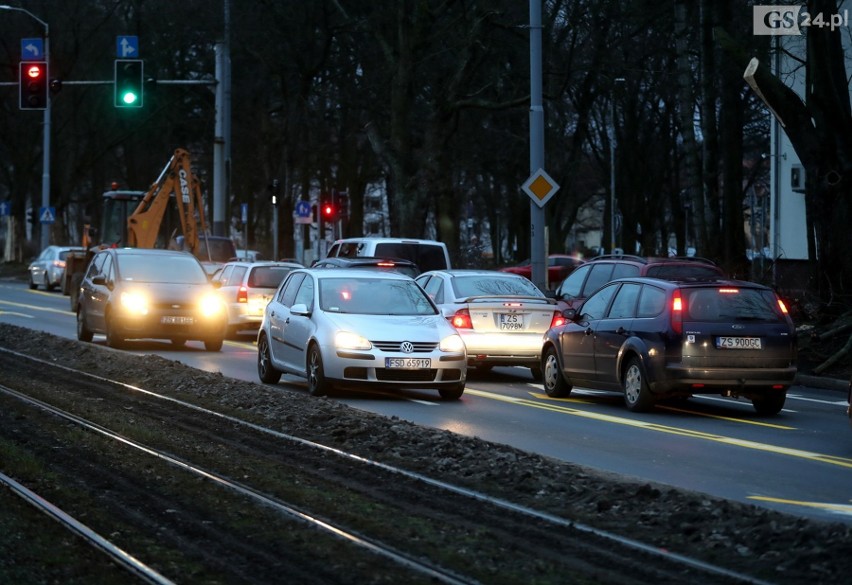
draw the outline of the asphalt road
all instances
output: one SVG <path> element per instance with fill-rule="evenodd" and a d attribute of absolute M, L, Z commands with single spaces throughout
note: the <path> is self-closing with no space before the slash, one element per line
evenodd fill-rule
<path fill-rule="evenodd" d="M 338 399 L 353 407 L 512 446 L 607 471 L 702 492 L 802 516 L 852 524 L 852 430 L 845 415 L 846 397 L 839 384 L 833 389 L 800 385 L 790 389 L 785 409 L 775 417 L 758 417 L 749 402 L 709 396 L 669 405 L 659 405 L 653 412 L 640 414 L 628 412 L 617 394 L 577 388 L 569 399 L 549 399 L 524 368 L 497 368 L 485 375 L 470 374 L 462 401 L 442 403 L 434 391 L 412 391 L 396 394 L 352 393 Z M 30 291 L 24 282 L 0 280 L 0 321 L 75 339 L 75 319 L 69 308 L 69 300 L 58 292 Z M 221 353 L 205 352 L 201 343 L 191 342 L 176 352 L 167 341 L 128 342 L 128 352 L 157 354 L 205 370 L 256 382 L 256 352 L 251 336 L 226 343 Z M 285 375 L 280 386 L 304 391 L 304 381 Z M 95 336 L 95 343 L 104 344 L 103 336 Z"/>

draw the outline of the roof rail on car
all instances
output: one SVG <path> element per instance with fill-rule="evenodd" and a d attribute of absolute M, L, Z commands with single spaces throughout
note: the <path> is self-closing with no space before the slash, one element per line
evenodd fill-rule
<path fill-rule="evenodd" d="M 608 259 L 625 259 L 639 262 L 643 263 L 647 263 L 649 259 L 640 256 L 627 254 L 606 254 L 602 255 L 599 255 L 589 259 L 591 260 Z"/>
<path fill-rule="evenodd" d="M 718 265 L 713 260 L 706 258 L 694 256 L 675 256 L 667 258 L 671 260 L 686 261 L 693 261 L 699 263 L 707 264 L 715 266 Z"/>

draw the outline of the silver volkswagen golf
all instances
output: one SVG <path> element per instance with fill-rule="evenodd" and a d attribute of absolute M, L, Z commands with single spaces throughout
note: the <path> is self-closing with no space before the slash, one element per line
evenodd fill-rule
<path fill-rule="evenodd" d="M 463 341 L 420 287 L 409 277 L 396 273 L 357 269 L 346 270 L 301 269 L 290 272 L 266 307 L 258 338 L 258 376 L 263 383 L 276 384 L 284 373 L 307 379 L 310 394 L 317 396 L 325 395 L 336 388 L 372 386 L 387 389 L 436 388 L 444 400 L 456 400 L 463 394 L 466 378 L 466 353 Z"/>

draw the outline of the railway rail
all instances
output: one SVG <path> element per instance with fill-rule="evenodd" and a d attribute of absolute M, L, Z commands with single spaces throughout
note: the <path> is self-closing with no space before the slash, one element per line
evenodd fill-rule
<path fill-rule="evenodd" d="M 108 548 L 132 557 L 152 573 L 180 581 L 280 582 L 283 575 L 303 583 L 463 583 L 572 582 L 667 583 L 765 583 L 758 579 L 460 487 L 258 425 L 237 416 L 7 350 L 1 350 L 0 370 L 16 374 L 4 377 L 0 392 L 0 451 L 4 473 L 31 493 L 45 492 L 28 500 L 51 502 L 56 520 L 85 518 L 93 535 L 109 535 Z"/>

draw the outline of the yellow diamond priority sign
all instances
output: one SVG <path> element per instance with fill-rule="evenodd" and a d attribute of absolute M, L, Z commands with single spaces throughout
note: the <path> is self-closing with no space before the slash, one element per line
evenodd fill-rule
<path fill-rule="evenodd" d="M 530 176 L 522 186 L 523 189 L 539 207 L 543 207 L 558 190 L 560 187 L 543 169 L 539 169 Z"/>

